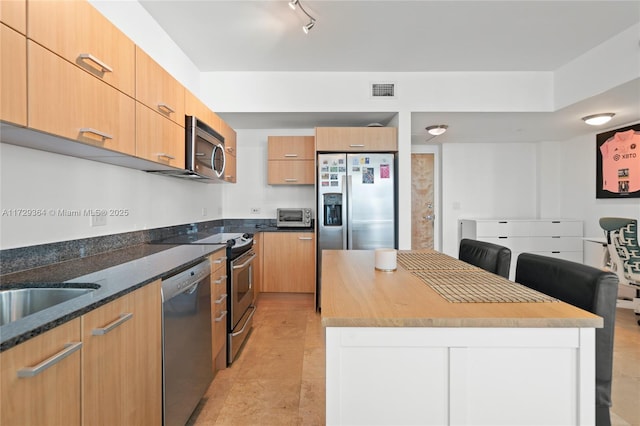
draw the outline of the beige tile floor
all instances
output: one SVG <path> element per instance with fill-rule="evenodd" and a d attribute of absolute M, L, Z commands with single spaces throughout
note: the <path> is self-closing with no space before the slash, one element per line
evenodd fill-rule
<path fill-rule="evenodd" d="M 315 313 L 313 298 L 305 295 L 279 294 L 262 294 L 258 301 L 258 309 L 254 318 L 254 329 L 239 358 L 231 367 L 218 373 L 207 393 L 189 421 L 189 426 L 228 425 L 323 425 L 325 416 L 324 336 L 319 314 Z M 618 309 L 615 336 L 612 422 L 614 426 L 640 426 L 640 327 L 636 323 L 637 318 L 630 309 Z"/>

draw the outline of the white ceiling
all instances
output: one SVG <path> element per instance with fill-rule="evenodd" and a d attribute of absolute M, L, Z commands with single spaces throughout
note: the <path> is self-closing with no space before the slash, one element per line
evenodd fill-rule
<path fill-rule="evenodd" d="M 139 0 L 142 5 L 201 71 L 356 71 L 360 72 L 461 71 L 553 71 L 640 21 L 640 0 L 495 1 L 427 0 L 301 0 L 304 7 L 318 22 L 306 36 L 300 28 L 309 21 L 299 10 L 291 11 L 286 0 L 214 0 L 202 1 L 166 0 Z M 441 123 L 448 124 L 451 129 L 433 142 L 478 140 L 519 141 L 560 140 L 592 131 L 574 118 L 584 111 L 593 112 L 593 107 L 615 111 L 617 123 L 625 123 L 640 118 L 640 91 L 638 81 L 554 113 L 413 113 L 412 118 L 412 141 L 421 142 L 427 139 L 424 126 Z M 386 123 L 395 114 L 385 111 L 376 113 L 354 113 L 220 114 L 235 128 L 310 128 L 321 125 L 364 125 L 374 122 Z"/>

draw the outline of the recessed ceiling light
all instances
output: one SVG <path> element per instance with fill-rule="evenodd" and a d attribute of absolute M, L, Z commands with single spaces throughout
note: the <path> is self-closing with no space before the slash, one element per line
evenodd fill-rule
<path fill-rule="evenodd" d="M 596 126 L 604 124 L 610 121 L 615 114 L 616 113 L 599 113 L 601 114 L 596 114 L 583 117 L 582 116 L 582 120 L 587 124 Z"/>
<path fill-rule="evenodd" d="M 434 135 L 432 136 L 437 136 L 441 135 L 447 131 L 449 125 L 445 125 L 441 124 L 442 125 L 435 125 L 429 126 L 425 128 L 429 134 Z"/>

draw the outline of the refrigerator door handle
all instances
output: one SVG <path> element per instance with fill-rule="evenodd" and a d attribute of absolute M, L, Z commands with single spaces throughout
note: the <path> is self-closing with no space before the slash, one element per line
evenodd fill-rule
<path fill-rule="evenodd" d="M 352 175 L 348 174 L 347 177 L 347 195 L 346 199 L 347 203 L 347 222 L 346 220 L 347 228 L 347 242 L 346 246 L 349 250 L 353 249 L 353 231 L 352 215 L 353 217 L 352 210 Z"/>

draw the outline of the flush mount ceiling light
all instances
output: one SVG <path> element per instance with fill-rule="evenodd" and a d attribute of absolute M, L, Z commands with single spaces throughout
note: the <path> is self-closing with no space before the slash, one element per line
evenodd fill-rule
<path fill-rule="evenodd" d="M 437 136 L 441 135 L 447 131 L 449 125 L 445 125 L 441 124 L 442 125 L 435 125 L 429 126 L 425 128 L 429 134 L 434 135 L 432 136 Z"/>
<path fill-rule="evenodd" d="M 615 114 L 616 113 L 599 113 L 601 114 L 596 114 L 583 117 L 582 118 L 583 121 L 587 124 L 595 126 L 604 124 L 610 121 Z"/>
<path fill-rule="evenodd" d="M 296 7 L 299 7 L 302 12 L 310 19 L 309 23 L 303 26 L 302 28 L 306 35 L 307 34 L 308 34 L 310 30 L 314 27 L 316 20 L 316 19 L 307 12 L 302 5 L 300 1 L 301 0 L 291 0 L 288 4 L 289 4 L 289 6 L 292 10 L 296 10 Z"/>

